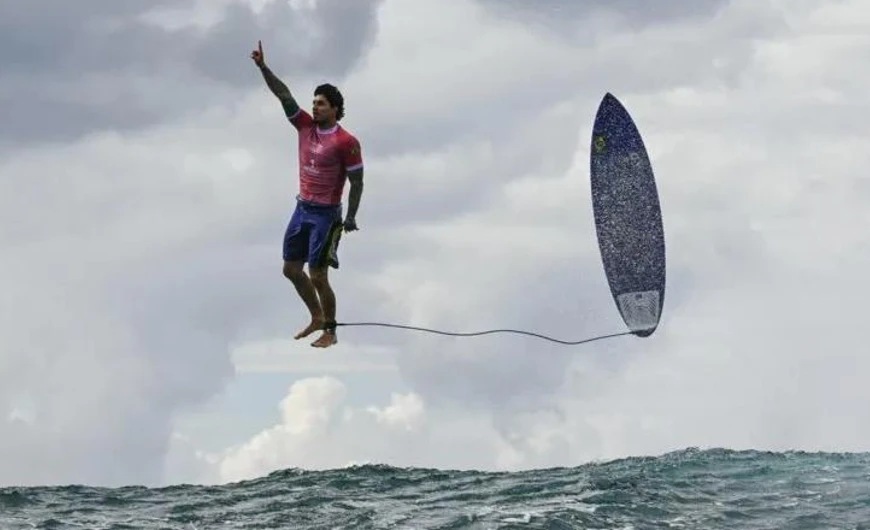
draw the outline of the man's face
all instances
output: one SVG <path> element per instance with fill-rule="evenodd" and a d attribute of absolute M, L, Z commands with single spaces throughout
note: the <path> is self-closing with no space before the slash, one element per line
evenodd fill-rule
<path fill-rule="evenodd" d="M 318 95 L 314 97 L 312 111 L 312 116 L 315 122 L 320 123 L 325 123 L 334 119 L 337 111 L 332 107 L 327 99 L 322 95 Z"/>

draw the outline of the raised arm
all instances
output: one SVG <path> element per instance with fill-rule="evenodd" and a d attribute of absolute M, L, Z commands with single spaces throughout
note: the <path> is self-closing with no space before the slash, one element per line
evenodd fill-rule
<path fill-rule="evenodd" d="M 299 106 L 288 88 L 268 67 L 265 62 L 261 41 L 258 41 L 258 49 L 252 52 L 251 57 L 260 70 L 267 85 L 272 92 L 280 101 L 286 115 L 289 118 L 293 117 L 299 110 Z"/>

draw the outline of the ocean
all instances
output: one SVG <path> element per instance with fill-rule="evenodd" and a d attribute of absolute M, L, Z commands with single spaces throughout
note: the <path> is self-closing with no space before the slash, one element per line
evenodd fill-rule
<path fill-rule="evenodd" d="M 74 485 L 58 487 L 8 487 L 0 489 L 0 528 L 5 529 L 283 529 L 553 529 L 639 530 L 650 529 L 813 529 L 870 529 L 870 454 L 739 451 L 721 449 L 701 450 L 691 448 L 654 457 L 636 457 L 572 467 L 512 472 L 457 471 L 368 465 L 323 471 L 286 469 L 255 480 L 217 486 L 181 485 L 158 488 L 137 487 L 103 488 Z"/>

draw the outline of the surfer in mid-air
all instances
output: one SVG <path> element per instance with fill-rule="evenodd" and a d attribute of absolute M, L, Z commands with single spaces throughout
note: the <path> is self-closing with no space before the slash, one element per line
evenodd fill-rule
<path fill-rule="evenodd" d="M 339 90 L 331 84 L 322 84 L 315 89 L 312 110 L 310 114 L 300 107 L 285 84 L 266 66 L 261 41 L 250 56 L 260 70 L 267 85 L 280 102 L 287 118 L 298 131 L 299 169 L 299 189 L 294 210 L 286 228 L 283 243 L 283 273 L 292 283 L 311 314 L 311 322 L 295 335 L 296 340 L 305 337 L 318 330 L 323 332 L 311 345 L 315 347 L 328 347 L 336 343 L 336 299 L 328 279 L 328 268 L 339 268 L 337 250 L 342 231 L 350 232 L 358 229 L 355 219 L 363 189 L 363 164 L 360 144 L 357 138 L 337 123 L 344 115 L 344 100 Z M 350 182 L 347 215 L 342 221 L 342 196 L 346 180 Z M 308 262 L 308 276 L 302 268 Z"/>

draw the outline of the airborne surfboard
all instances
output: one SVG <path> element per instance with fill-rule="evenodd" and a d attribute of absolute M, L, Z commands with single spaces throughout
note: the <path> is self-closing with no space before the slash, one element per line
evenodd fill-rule
<path fill-rule="evenodd" d="M 665 290 L 665 252 L 664 231 L 657 188 L 652 167 L 641 136 L 631 116 L 616 97 L 608 92 L 601 101 L 593 124 L 590 159 L 591 198 L 600 253 L 610 290 L 622 318 L 633 334 L 642 337 L 650 336 L 658 326 L 663 309 Z"/>

